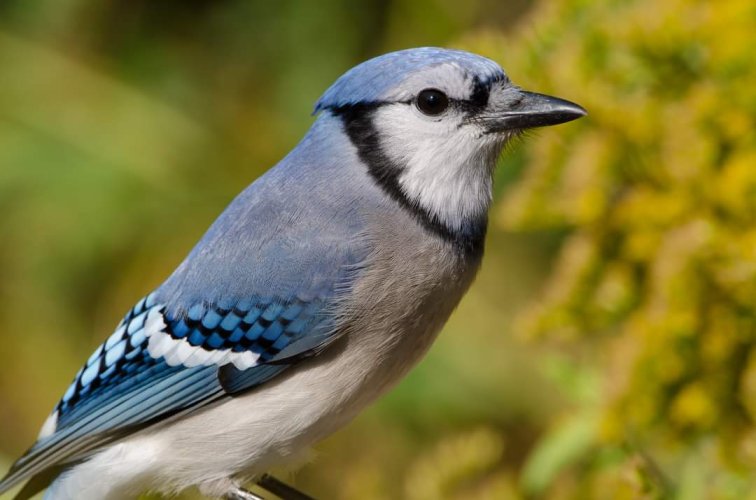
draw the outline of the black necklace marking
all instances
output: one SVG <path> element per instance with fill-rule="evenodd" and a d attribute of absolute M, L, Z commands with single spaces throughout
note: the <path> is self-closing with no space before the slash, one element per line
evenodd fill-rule
<path fill-rule="evenodd" d="M 386 103 L 376 102 L 355 104 L 328 108 L 331 113 L 341 118 L 348 136 L 357 149 L 360 158 L 368 167 L 369 172 L 381 188 L 394 200 L 415 217 L 428 230 L 449 242 L 465 254 L 482 254 L 487 226 L 487 215 L 481 216 L 479 220 L 467 223 L 458 230 L 451 229 L 436 216 L 415 202 L 409 199 L 399 184 L 398 179 L 402 169 L 385 154 L 380 146 L 379 135 L 373 123 L 374 111 Z"/>

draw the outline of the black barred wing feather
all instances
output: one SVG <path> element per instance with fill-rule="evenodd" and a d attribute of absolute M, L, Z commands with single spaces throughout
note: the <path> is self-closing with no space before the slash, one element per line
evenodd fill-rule
<path fill-rule="evenodd" d="M 54 467 L 80 460 L 100 447 L 144 427 L 263 383 L 284 370 L 298 359 L 318 351 L 335 337 L 336 330 L 333 319 L 327 314 L 327 302 L 321 299 L 305 301 L 298 298 L 260 297 L 197 303 L 185 310 L 167 311 L 154 293 L 137 302 L 112 335 L 87 360 L 43 427 L 39 440 L 13 467 L 0 484 L 0 492 L 29 477 Z M 40 489 L 47 485 L 30 485 L 26 488 Z"/>

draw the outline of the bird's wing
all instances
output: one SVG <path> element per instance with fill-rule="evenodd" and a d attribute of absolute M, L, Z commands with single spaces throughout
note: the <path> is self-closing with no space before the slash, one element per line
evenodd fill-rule
<path fill-rule="evenodd" d="M 255 296 L 213 303 L 199 302 L 185 310 L 171 312 L 152 294 L 142 300 L 129 312 L 109 339 L 96 350 L 79 372 L 48 420 L 37 443 L 15 463 L 0 485 L 0 493 L 31 476 L 36 476 L 19 495 L 25 497 L 45 487 L 60 470 L 86 457 L 101 446 L 150 425 L 187 412 L 227 396 L 262 384 L 301 359 L 317 353 L 336 337 L 339 330 L 332 312 L 334 297 L 269 297 Z"/>

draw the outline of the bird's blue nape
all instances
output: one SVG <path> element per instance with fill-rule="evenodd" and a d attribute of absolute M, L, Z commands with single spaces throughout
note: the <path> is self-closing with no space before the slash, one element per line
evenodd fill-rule
<path fill-rule="evenodd" d="M 314 113 L 330 108 L 338 108 L 363 103 L 376 103 L 385 100 L 390 91 L 417 72 L 443 64 L 453 64 L 472 77 L 482 81 L 499 80 L 507 78 L 501 67 L 496 62 L 481 56 L 464 51 L 431 47 L 421 47 L 393 52 L 365 61 L 345 73 L 325 92 L 315 105 Z"/>

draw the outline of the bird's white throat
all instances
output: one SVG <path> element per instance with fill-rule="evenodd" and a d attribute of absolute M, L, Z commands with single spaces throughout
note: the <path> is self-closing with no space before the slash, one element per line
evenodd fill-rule
<path fill-rule="evenodd" d="M 395 164 L 400 165 L 402 169 L 398 176 L 398 185 L 408 199 L 435 217 L 450 229 L 456 231 L 473 221 L 479 220 L 486 215 L 492 199 L 493 172 L 496 160 L 505 142 L 504 138 L 495 136 L 482 136 L 473 128 L 456 123 L 428 122 L 408 112 L 405 105 L 383 107 L 378 110 L 374 119 L 374 123 L 381 137 L 381 149 Z"/>

